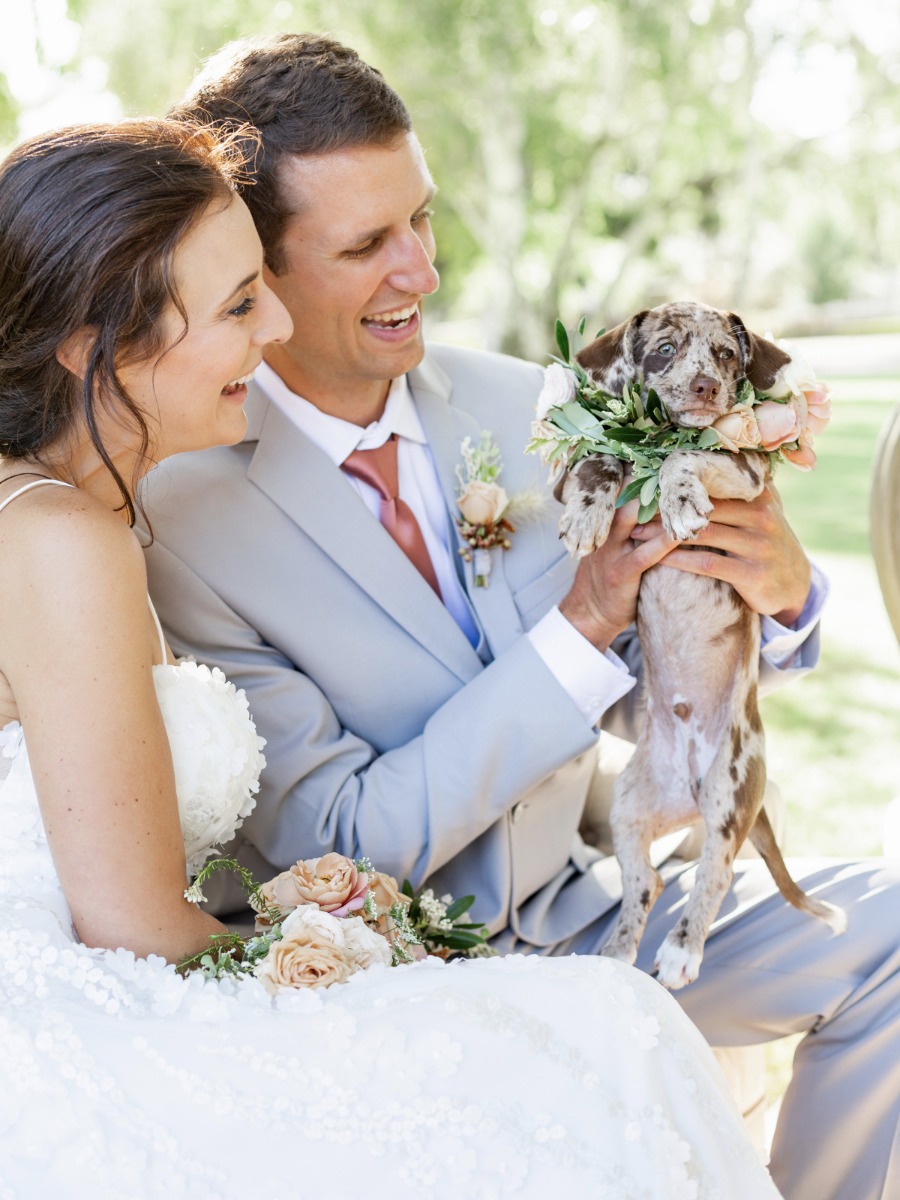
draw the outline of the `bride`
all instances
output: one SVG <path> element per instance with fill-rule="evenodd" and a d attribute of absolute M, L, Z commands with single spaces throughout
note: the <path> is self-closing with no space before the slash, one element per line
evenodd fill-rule
<path fill-rule="evenodd" d="M 330 988 L 268 991 L 254 978 L 212 981 L 176 974 L 174 962 L 201 949 L 223 926 L 184 898 L 186 881 L 250 810 L 262 757 L 245 699 L 217 672 L 171 658 L 148 597 L 141 548 L 132 531 L 138 478 L 163 456 L 241 439 L 245 386 L 267 343 L 289 336 L 289 317 L 261 278 L 261 248 L 247 210 L 231 189 L 241 164 L 232 144 L 163 120 L 63 130 L 25 143 L 0 168 L 0 866 L 0 1034 L 6 1082 L 0 1093 L 0 1198 L 223 1198 L 358 1188 L 374 1197 L 538 1197 L 565 1190 L 571 1197 L 760 1198 L 778 1195 L 751 1148 L 701 1036 L 664 991 L 641 973 L 603 958 L 512 958 L 370 969 Z"/>

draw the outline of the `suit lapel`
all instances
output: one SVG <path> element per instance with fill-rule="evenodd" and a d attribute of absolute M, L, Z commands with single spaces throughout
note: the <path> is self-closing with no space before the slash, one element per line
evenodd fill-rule
<path fill-rule="evenodd" d="M 462 546 L 456 521 L 459 514 L 456 502 L 458 487 L 457 466 L 462 464 L 461 444 L 468 435 L 477 444 L 483 430 L 476 418 L 451 403 L 452 385 L 448 376 L 435 364 L 426 359 L 421 366 L 409 374 L 409 382 L 436 467 L 451 521 L 452 533 L 451 547 Z M 503 559 L 505 551 L 495 548 L 491 553 L 492 566 L 488 588 L 475 586 L 473 563 L 463 561 L 465 588 L 492 654 L 496 657 L 511 645 L 524 632 L 505 573 Z"/>
<path fill-rule="evenodd" d="M 417 641 L 463 681 L 471 679 L 482 667 L 477 655 L 445 607 L 369 510 L 332 461 L 300 432 L 276 404 L 270 403 L 258 388 L 248 400 L 248 439 L 257 438 L 257 446 L 248 470 L 248 477 L 364 591 Z"/>

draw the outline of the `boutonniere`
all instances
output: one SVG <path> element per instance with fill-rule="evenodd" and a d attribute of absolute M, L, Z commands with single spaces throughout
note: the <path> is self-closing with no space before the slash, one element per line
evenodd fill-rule
<path fill-rule="evenodd" d="M 464 543 L 459 552 L 467 562 L 474 561 L 474 580 L 476 586 L 487 588 L 491 569 L 490 550 L 497 546 L 507 551 L 511 546 L 510 536 L 516 529 L 507 518 L 511 503 L 506 491 L 497 481 L 502 471 L 500 451 L 488 432 L 483 430 L 478 445 L 473 447 L 471 438 L 466 437 L 461 444 L 463 463 L 455 468 L 459 484 L 457 504 L 461 514 L 457 521 Z"/>
<path fill-rule="evenodd" d="M 559 320 L 556 329 L 560 354 L 545 370 L 545 383 L 538 400 L 528 452 L 538 452 L 556 478 L 587 454 L 609 454 L 631 465 L 631 477 L 619 496 L 619 507 L 639 496 L 639 524 L 650 520 L 657 512 L 659 497 L 659 471 L 665 456 L 679 450 L 767 451 L 772 469 L 783 459 L 806 471 L 816 463 L 811 441 L 826 425 L 831 413 L 829 388 L 817 380 L 810 367 L 784 343 L 780 343 L 791 356 L 768 391 L 757 390 L 745 379 L 740 383 L 736 406 L 707 429 L 687 429 L 676 426 L 658 395 L 638 378 L 626 383 L 621 396 L 612 396 L 601 389 L 570 353 L 570 338 Z M 583 319 L 576 333 L 580 337 L 585 329 Z"/>

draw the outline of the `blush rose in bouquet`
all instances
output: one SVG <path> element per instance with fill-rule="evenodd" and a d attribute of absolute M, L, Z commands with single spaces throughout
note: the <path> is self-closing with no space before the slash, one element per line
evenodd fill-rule
<path fill-rule="evenodd" d="M 284 988 L 322 987 L 345 981 L 357 971 L 411 963 L 432 954 L 441 957 L 491 955 L 486 927 L 463 919 L 475 897 L 437 899 L 429 888 L 416 893 L 406 880 L 401 888 L 393 877 L 374 870 L 368 858 L 351 859 L 333 852 L 315 859 L 300 860 L 264 884 L 257 884 L 249 873 L 232 859 L 216 859 L 205 865 L 184 896 L 194 903 L 204 902 L 202 886 L 214 871 L 228 869 L 237 873 L 255 915 L 256 934 L 248 939 L 234 933 L 214 934 L 205 949 L 179 962 L 179 974 L 198 971 L 210 978 L 255 976 L 272 994 Z"/>

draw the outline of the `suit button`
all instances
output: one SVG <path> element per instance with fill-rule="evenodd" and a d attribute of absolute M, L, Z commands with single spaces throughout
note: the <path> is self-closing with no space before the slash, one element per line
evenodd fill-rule
<path fill-rule="evenodd" d="M 519 822 L 527 810 L 528 806 L 526 802 L 519 802 L 512 810 L 511 815 L 513 822 Z"/>

